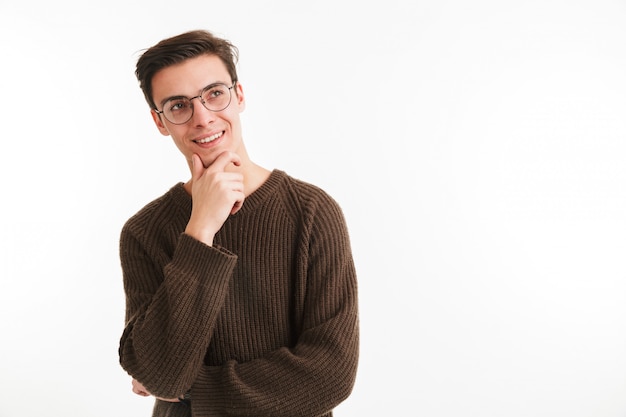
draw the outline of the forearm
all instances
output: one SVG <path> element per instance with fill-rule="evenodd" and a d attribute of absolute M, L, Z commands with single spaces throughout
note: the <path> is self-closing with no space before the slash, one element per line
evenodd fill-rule
<path fill-rule="evenodd" d="M 132 256 L 133 250 L 123 262 L 129 311 L 127 325 L 120 343 L 120 363 L 127 372 L 139 381 L 155 396 L 168 398 L 177 397 L 191 386 L 203 361 L 215 321 L 221 309 L 228 286 L 228 280 L 236 261 L 236 257 L 226 255 L 213 248 L 206 248 L 190 237 L 182 236 L 171 260 L 163 269 L 160 285 L 152 292 L 136 282 L 144 282 L 141 274 L 146 272 L 136 260 L 141 258 Z M 205 251 L 202 256 L 198 255 L 199 250 Z"/>
<path fill-rule="evenodd" d="M 355 379 L 358 361 L 358 345 L 359 341 L 358 318 L 355 306 L 348 306 L 345 312 L 320 326 L 303 333 L 295 348 L 281 348 L 261 358 L 244 363 L 230 361 L 220 366 L 203 366 L 192 388 L 192 406 L 196 415 L 221 415 L 266 417 L 318 416 L 327 414 L 351 393 Z"/>

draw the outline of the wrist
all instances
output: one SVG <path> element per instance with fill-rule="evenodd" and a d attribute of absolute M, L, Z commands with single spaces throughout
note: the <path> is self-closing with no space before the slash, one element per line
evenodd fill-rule
<path fill-rule="evenodd" d="M 213 241 L 215 233 L 202 229 L 195 228 L 192 224 L 188 224 L 185 230 L 185 233 L 199 241 L 204 243 L 209 246 L 213 246 Z"/>

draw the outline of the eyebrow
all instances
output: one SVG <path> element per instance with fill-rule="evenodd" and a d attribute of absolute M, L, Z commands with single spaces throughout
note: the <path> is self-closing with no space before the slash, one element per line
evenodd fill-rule
<path fill-rule="evenodd" d="M 164 99 L 160 102 L 160 107 L 163 109 L 164 104 L 169 101 L 172 100 L 185 99 L 189 99 L 189 97 L 182 95 L 174 95 L 176 96 L 171 96 Z M 200 93 L 208 89 L 217 85 L 224 85 L 228 86 L 228 84 L 224 82 L 218 81 L 207 85 L 200 90 Z"/>

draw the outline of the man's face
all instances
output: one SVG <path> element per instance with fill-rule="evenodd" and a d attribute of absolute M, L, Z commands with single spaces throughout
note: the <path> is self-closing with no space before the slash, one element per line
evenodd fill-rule
<path fill-rule="evenodd" d="M 170 135 L 178 148 L 182 153 L 191 167 L 191 158 L 194 153 L 199 155 L 205 167 L 209 166 L 221 152 L 228 150 L 237 153 L 243 145 L 240 118 L 240 114 L 245 107 L 244 95 L 241 87 L 238 83 L 231 91 L 231 101 L 227 108 L 217 112 L 211 111 L 204 107 L 198 98 L 191 101 L 193 108 L 193 115 L 190 120 L 183 124 L 178 125 L 170 122 L 164 116 L 152 111 L 153 118 L 160 132 L 164 135 Z M 171 97 L 195 97 L 207 86 L 217 83 L 222 83 L 231 86 L 232 81 L 224 64 L 216 55 L 203 55 L 163 69 L 156 73 L 152 80 L 153 98 L 158 110 L 163 110 L 163 103 Z"/>

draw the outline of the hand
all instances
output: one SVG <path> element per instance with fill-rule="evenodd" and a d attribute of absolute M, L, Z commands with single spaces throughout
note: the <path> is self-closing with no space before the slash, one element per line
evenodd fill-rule
<path fill-rule="evenodd" d="M 195 154 L 192 157 L 192 179 L 191 190 L 193 203 L 191 216 L 186 228 L 185 232 L 210 246 L 212 245 L 214 236 L 219 230 L 230 214 L 236 213 L 241 207 L 245 198 L 243 182 L 243 174 L 229 171 L 230 165 L 240 166 L 241 161 L 238 155 L 229 151 L 221 153 L 210 166 L 205 168 L 199 156 Z"/>
<path fill-rule="evenodd" d="M 135 394 L 146 397 L 151 395 L 145 388 L 142 384 L 140 384 L 136 379 L 132 379 L 132 390 Z"/>
<path fill-rule="evenodd" d="M 146 390 L 144 386 L 135 379 L 133 379 L 132 382 L 132 390 L 135 394 L 146 397 L 152 395 Z M 160 400 L 168 402 L 178 402 L 181 401 L 177 398 L 167 399 L 159 397 L 155 397 Z"/>

